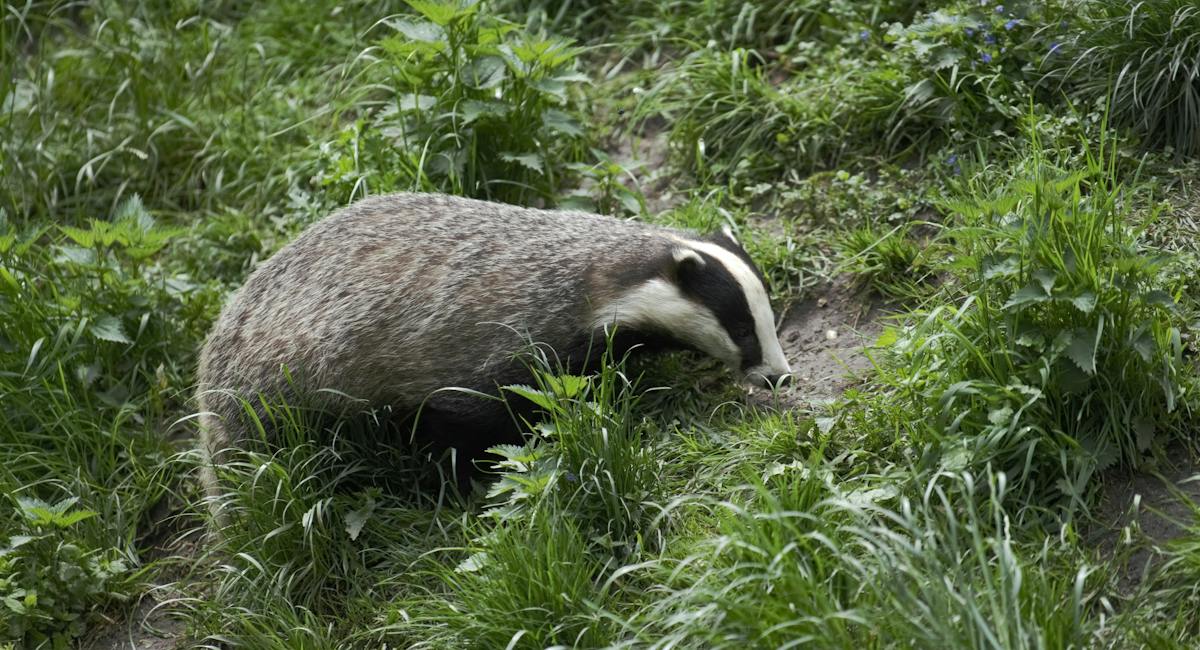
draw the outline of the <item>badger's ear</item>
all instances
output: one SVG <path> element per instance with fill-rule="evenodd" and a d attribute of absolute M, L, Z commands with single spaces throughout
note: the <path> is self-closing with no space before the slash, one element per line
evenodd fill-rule
<path fill-rule="evenodd" d="M 730 226 L 724 225 L 721 229 L 710 234 L 707 239 L 711 242 L 730 250 L 738 251 L 742 247 L 739 241 L 734 234 Z"/>
<path fill-rule="evenodd" d="M 676 274 L 704 268 L 706 262 L 702 255 L 690 248 L 682 246 L 676 246 L 671 252 L 673 264 Z"/>

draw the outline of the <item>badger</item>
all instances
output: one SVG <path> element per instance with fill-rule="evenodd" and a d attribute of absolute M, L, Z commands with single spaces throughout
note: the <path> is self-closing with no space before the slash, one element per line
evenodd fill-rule
<path fill-rule="evenodd" d="M 529 368 L 519 353 L 532 341 L 550 348 L 571 367 L 585 365 L 609 332 L 626 351 L 634 346 L 691 348 L 719 359 L 750 382 L 778 386 L 791 372 L 775 330 L 775 321 L 763 277 L 728 227 L 708 236 L 594 214 L 524 208 L 444 195 L 405 193 L 365 198 L 317 222 L 258 267 L 225 305 L 201 351 L 198 374 L 201 447 L 213 461 L 250 435 L 245 405 L 260 403 L 256 395 L 300 399 L 334 410 L 349 400 L 416 416 L 426 433 L 469 458 L 520 433 L 506 405 L 447 386 L 498 396 L 500 386 L 529 382 Z M 204 479 L 211 493 L 216 481 L 209 460 Z"/>

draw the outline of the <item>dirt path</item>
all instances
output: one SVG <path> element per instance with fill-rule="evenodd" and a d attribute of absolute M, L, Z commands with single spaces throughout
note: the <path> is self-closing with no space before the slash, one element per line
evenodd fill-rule
<path fill-rule="evenodd" d="M 863 296 L 852 287 L 847 279 L 839 278 L 816 288 L 807 299 L 791 306 L 784 313 L 779 332 L 781 342 L 794 374 L 794 383 L 780 395 L 784 407 L 801 408 L 836 398 L 871 369 L 872 365 L 865 352 L 883 330 L 881 318 L 886 313 L 882 303 Z"/>
<path fill-rule="evenodd" d="M 1123 593 L 1132 593 L 1150 571 L 1164 560 L 1161 550 L 1167 543 L 1184 535 L 1188 526 L 1196 526 L 1198 516 L 1193 510 L 1200 502 L 1200 466 L 1182 445 L 1175 445 L 1168 449 L 1166 456 L 1171 464 L 1157 471 L 1105 476 L 1099 507 L 1088 537 L 1106 556 L 1119 556 L 1123 543 L 1134 546 L 1121 575 L 1120 586 Z"/>

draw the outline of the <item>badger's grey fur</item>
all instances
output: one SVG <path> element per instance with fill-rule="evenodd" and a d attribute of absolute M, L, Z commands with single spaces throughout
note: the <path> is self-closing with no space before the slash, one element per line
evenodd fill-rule
<path fill-rule="evenodd" d="M 525 366 L 513 356 L 531 340 L 550 346 L 561 356 L 578 356 L 600 330 L 615 323 L 619 332 L 674 341 L 720 358 L 736 370 L 761 380 L 790 372 L 774 330 L 774 320 L 760 276 L 728 230 L 709 237 L 596 215 L 528 209 L 440 195 L 400 194 L 364 199 L 318 222 L 260 266 L 226 305 L 202 350 L 198 377 L 203 448 L 215 453 L 247 435 L 236 395 L 252 399 L 257 394 L 301 397 L 339 408 L 340 393 L 401 411 L 422 407 L 431 419 L 442 417 L 455 437 L 477 430 L 481 439 L 462 444 L 490 445 L 488 427 L 511 418 L 492 401 L 437 389 L 453 385 L 495 394 L 497 385 L 527 381 Z"/>

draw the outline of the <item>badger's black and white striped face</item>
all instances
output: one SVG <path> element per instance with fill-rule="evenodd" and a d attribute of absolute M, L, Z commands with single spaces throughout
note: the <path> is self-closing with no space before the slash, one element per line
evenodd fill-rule
<path fill-rule="evenodd" d="M 761 274 L 729 230 L 725 230 L 705 239 L 677 239 L 664 266 L 666 271 L 625 291 L 599 315 L 622 324 L 659 331 L 725 362 L 729 367 L 754 383 L 777 385 L 792 372 L 776 334 L 774 317 Z"/>

